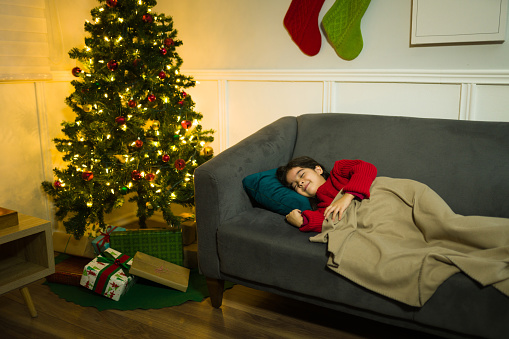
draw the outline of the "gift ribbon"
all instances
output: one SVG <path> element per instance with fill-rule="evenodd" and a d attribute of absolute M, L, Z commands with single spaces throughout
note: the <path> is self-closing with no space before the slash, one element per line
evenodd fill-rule
<path fill-rule="evenodd" d="M 129 256 L 122 254 L 117 258 L 116 258 L 108 252 L 104 252 L 102 256 L 97 257 L 97 262 L 108 263 L 109 265 L 105 268 L 98 272 L 93 288 L 94 292 L 104 295 L 104 292 L 112 275 L 116 273 L 118 270 L 122 269 L 124 273 L 128 274 L 129 266 L 125 263 L 130 260 Z"/>
<path fill-rule="evenodd" d="M 130 258 L 129 256 L 125 255 L 122 254 L 119 258 L 115 258 L 112 254 L 108 252 L 104 252 L 102 255 L 97 258 L 97 262 L 105 263 L 118 266 L 127 276 L 129 273 L 130 266 L 126 263 Z M 121 262 L 121 259 L 125 259 L 123 260 Z"/>
<path fill-rule="evenodd" d="M 116 226 L 109 226 L 106 231 L 106 233 L 102 232 L 99 235 L 104 237 L 97 243 L 99 249 L 107 243 L 111 242 L 110 241 L 110 234 L 118 227 Z"/>

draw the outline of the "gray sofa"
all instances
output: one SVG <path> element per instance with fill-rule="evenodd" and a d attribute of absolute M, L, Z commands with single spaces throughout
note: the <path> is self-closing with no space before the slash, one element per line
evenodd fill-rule
<path fill-rule="evenodd" d="M 222 283 L 225 280 L 385 323 L 452 338 L 478 337 L 491 338 L 509 338 L 509 298 L 492 287 L 483 288 L 462 273 L 455 274 L 443 283 L 429 301 L 421 308 L 412 307 L 392 300 L 365 289 L 327 269 L 326 244 L 311 243 L 308 238 L 314 233 L 304 233 L 287 224 L 283 216 L 259 207 L 251 201 L 242 186 L 242 179 L 248 175 L 278 167 L 296 156 L 309 155 L 330 169 L 335 161 L 341 159 L 360 159 L 373 163 L 378 169 L 378 176 L 415 179 L 426 184 L 440 194 L 456 213 L 466 215 L 483 215 L 509 218 L 509 123 L 465 121 L 332 113 L 328 114 L 308 114 L 296 117 L 284 117 L 274 122 L 221 153 L 198 168 L 195 173 L 195 183 L 199 268 L 207 278 L 213 307 L 221 307 Z"/>

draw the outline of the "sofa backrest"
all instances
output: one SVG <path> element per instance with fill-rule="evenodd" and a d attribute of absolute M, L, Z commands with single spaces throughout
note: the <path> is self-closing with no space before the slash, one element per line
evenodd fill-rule
<path fill-rule="evenodd" d="M 309 155 L 330 169 L 335 161 L 341 159 L 360 159 L 373 163 L 378 169 L 378 176 L 414 179 L 426 184 L 436 191 L 457 214 L 509 217 L 509 123 L 469 121 L 349 114 L 329 113 L 331 114 L 308 114 L 297 117 L 298 133 L 293 156 Z"/>

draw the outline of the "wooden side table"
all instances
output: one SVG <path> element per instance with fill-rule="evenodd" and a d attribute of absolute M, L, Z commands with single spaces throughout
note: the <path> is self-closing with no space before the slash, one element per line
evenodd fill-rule
<path fill-rule="evenodd" d="M 49 221 L 21 214 L 19 214 L 19 224 L 15 226 L 10 227 L 0 230 L 0 295 L 8 292 L 14 289 L 19 288 L 32 317 L 36 317 L 37 313 L 34 305 L 26 285 L 45 277 L 55 272 L 51 225 Z"/>

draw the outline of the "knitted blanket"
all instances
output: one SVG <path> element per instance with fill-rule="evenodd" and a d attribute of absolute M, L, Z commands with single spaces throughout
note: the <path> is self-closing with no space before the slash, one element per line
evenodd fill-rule
<path fill-rule="evenodd" d="M 483 286 L 492 285 L 509 297 L 509 219 L 477 216 L 462 216 L 454 213 L 438 194 L 425 185 L 412 180 L 377 177 L 370 188 L 371 197 L 362 201 L 354 200 L 345 212 L 341 220 L 324 220 L 321 234 L 309 238 L 313 242 L 328 243 L 329 257 L 327 267 L 356 283 L 375 292 L 412 306 L 420 307 L 431 297 L 441 283 L 453 274 L 462 271 Z M 343 196 L 340 191 L 336 200 Z"/>

